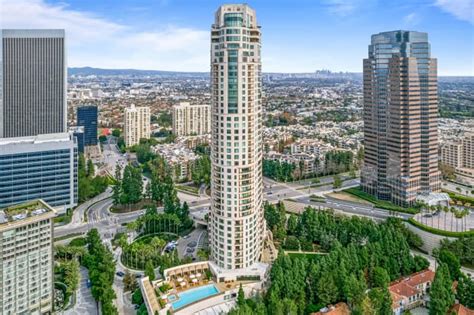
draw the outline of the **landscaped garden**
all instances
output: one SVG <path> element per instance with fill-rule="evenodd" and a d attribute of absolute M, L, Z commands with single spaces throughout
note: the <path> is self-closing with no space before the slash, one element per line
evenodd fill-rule
<path fill-rule="evenodd" d="M 342 191 L 350 194 L 362 199 L 368 201 L 374 205 L 374 207 L 387 210 L 405 213 L 414 214 L 418 213 L 420 210 L 418 206 L 404 207 L 398 206 L 388 201 L 380 200 L 373 196 L 365 192 L 359 187 L 352 187 L 354 188 L 349 188 Z"/>

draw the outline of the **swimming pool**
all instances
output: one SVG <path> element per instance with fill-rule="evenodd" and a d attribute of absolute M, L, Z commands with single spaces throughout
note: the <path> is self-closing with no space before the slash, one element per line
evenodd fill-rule
<path fill-rule="evenodd" d="M 208 297 L 220 292 L 214 284 L 204 286 L 188 290 L 178 294 L 179 299 L 176 301 L 171 303 L 174 310 L 176 310 L 192 303 Z"/>

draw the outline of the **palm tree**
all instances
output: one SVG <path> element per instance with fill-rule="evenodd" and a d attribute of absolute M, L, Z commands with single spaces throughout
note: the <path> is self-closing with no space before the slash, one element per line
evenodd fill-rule
<path fill-rule="evenodd" d="M 451 229 L 450 229 L 452 232 L 453 228 L 453 223 L 454 215 L 456 211 L 455 207 L 451 206 L 450 209 L 451 214 L 452 212 L 451 225 Z"/>
<path fill-rule="evenodd" d="M 443 208 L 442 206 L 442 210 L 444 213 L 444 230 L 446 230 L 446 225 L 447 213 L 449 212 L 449 208 L 448 206 L 444 206 Z"/>

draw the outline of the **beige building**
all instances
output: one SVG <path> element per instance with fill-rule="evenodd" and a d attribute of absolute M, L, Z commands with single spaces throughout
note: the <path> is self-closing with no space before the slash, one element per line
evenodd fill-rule
<path fill-rule="evenodd" d="M 468 184 L 474 183 L 474 133 L 468 133 L 455 140 L 449 141 L 441 145 L 441 162 L 454 168 L 459 180 Z"/>
<path fill-rule="evenodd" d="M 0 210 L 0 262 L 2 272 L 0 276 L 0 314 L 6 315 L 11 314 L 42 314 L 51 313 L 53 309 L 53 220 L 56 214 L 52 208 L 41 200 L 38 200 Z"/>
<path fill-rule="evenodd" d="M 246 5 L 223 5 L 217 10 L 211 32 L 211 77 L 212 135 L 211 146 L 212 176 L 212 197 L 209 228 L 210 234 L 210 257 L 213 263 L 223 270 L 251 269 L 260 259 L 262 253 L 265 230 L 265 224 L 263 212 L 262 141 L 261 64 L 260 50 L 261 46 L 261 33 L 258 25 L 255 11 Z"/>
<path fill-rule="evenodd" d="M 177 136 L 190 136 L 201 135 L 205 134 L 210 133 L 211 129 L 211 115 L 210 113 L 211 109 L 211 105 L 190 105 L 190 103 L 184 102 L 177 105 L 173 106 L 173 110 L 172 114 L 173 118 L 173 133 Z"/>
<path fill-rule="evenodd" d="M 361 175 L 361 185 L 364 191 L 382 200 L 387 200 L 402 206 L 413 204 L 418 194 L 429 194 L 440 190 L 440 174 L 438 168 L 438 135 L 437 60 L 431 57 L 430 46 L 427 33 L 399 30 L 373 35 L 369 47 L 369 57 L 363 61 L 364 123 L 364 143 L 365 147 L 364 164 Z"/>
<path fill-rule="evenodd" d="M 149 140 L 150 136 L 150 107 L 136 107 L 132 104 L 130 108 L 125 108 L 124 119 L 124 139 L 126 146 L 131 146 L 139 143 L 140 139 L 144 138 Z"/>

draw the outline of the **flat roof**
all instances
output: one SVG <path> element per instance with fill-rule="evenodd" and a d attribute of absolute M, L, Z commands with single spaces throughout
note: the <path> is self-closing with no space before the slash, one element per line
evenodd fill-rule
<path fill-rule="evenodd" d="M 14 205 L 4 208 L 0 210 L 0 225 L 17 222 L 24 220 L 28 218 L 39 216 L 48 213 L 55 214 L 55 210 L 42 200 L 38 199 L 33 201 L 27 202 L 20 204 Z"/>
<path fill-rule="evenodd" d="M 43 134 L 35 136 L 18 137 L 8 138 L 0 138 L 0 145 L 19 144 L 23 144 L 27 143 L 32 144 L 52 142 L 66 142 L 71 140 L 71 137 L 69 133 L 65 132 L 66 133 L 61 133 Z"/>
<path fill-rule="evenodd" d="M 2 29 L 1 31 L 3 38 L 65 38 L 65 29 Z"/>

